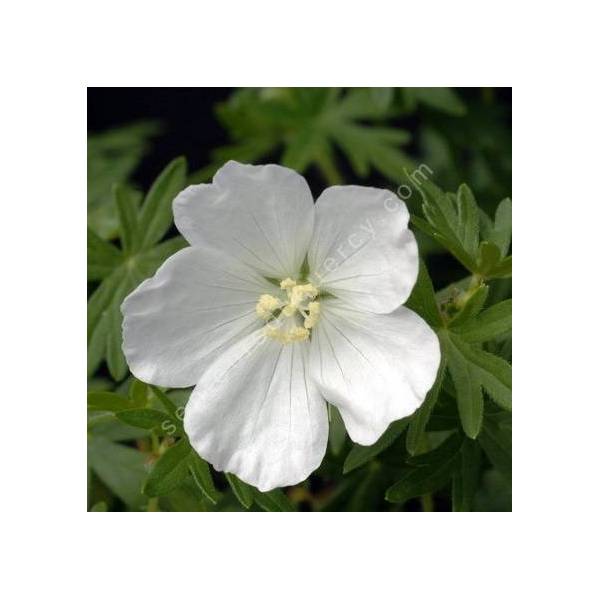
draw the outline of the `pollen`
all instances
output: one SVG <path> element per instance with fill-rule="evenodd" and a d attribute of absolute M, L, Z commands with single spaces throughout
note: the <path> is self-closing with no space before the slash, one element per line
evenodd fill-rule
<path fill-rule="evenodd" d="M 312 329 L 318 322 L 320 315 L 320 304 L 314 299 L 318 297 L 319 291 L 312 283 L 299 283 L 290 277 L 280 281 L 280 288 L 285 291 L 287 298 L 284 300 L 268 294 L 261 295 L 256 306 L 256 312 L 258 317 L 268 322 L 263 329 L 265 336 L 285 344 L 308 340 Z"/>
<path fill-rule="evenodd" d="M 320 317 L 320 302 L 313 301 L 308 303 L 308 313 L 304 320 L 304 327 L 308 329 L 312 329 L 317 323 Z"/>
<path fill-rule="evenodd" d="M 264 320 L 270 320 L 274 315 L 274 311 L 282 307 L 283 303 L 280 299 L 268 294 L 264 294 L 260 296 L 260 297 L 258 302 L 256 306 L 256 312 L 259 317 Z"/>

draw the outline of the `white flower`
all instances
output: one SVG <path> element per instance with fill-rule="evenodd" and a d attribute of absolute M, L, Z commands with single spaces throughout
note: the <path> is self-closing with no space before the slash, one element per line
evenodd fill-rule
<path fill-rule="evenodd" d="M 324 190 L 315 205 L 305 179 L 294 171 L 276 165 L 250 166 L 230 161 L 217 172 L 212 183 L 187 187 L 174 201 L 175 225 L 191 245 L 168 259 L 152 278 L 142 283 L 123 303 L 124 352 L 133 374 L 143 381 L 166 387 L 195 387 L 185 411 L 184 428 L 195 450 L 219 470 L 230 472 L 263 491 L 300 482 L 320 465 L 326 449 L 328 430 L 326 401 L 338 407 L 350 437 L 358 444 L 372 445 L 393 421 L 411 414 L 420 406 L 435 378 L 441 356 L 436 335 L 418 315 L 403 306 L 414 285 L 418 269 L 417 245 L 407 226 L 409 216 L 404 203 L 389 191 L 359 186 L 335 186 Z"/>

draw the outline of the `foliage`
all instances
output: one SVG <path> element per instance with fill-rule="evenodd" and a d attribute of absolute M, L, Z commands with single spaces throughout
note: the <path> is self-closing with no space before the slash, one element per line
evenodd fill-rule
<path fill-rule="evenodd" d="M 131 185 L 131 175 L 158 129 L 155 124 L 140 124 L 90 137 L 88 149 L 88 420 L 89 510 L 210 511 L 510 510 L 511 444 L 511 200 L 497 200 L 509 193 L 510 136 L 497 134 L 495 146 L 490 138 L 502 129 L 492 91 L 482 90 L 480 99 L 446 88 L 310 89 L 239 89 L 215 109 L 232 142 L 213 150 L 211 163 L 187 177 L 185 160 L 179 157 L 167 165 L 144 196 Z M 128 372 L 121 350 L 121 303 L 125 296 L 186 243 L 172 229 L 171 199 L 190 181 L 206 181 L 227 158 L 256 163 L 272 160 L 305 172 L 310 180 L 410 187 L 409 206 L 422 257 L 418 279 L 407 305 L 423 317 L 439 335 L 443 358 L 436 380 L 423 405 L 412 416 L 392 424 L 372 447 L 351 444 L 338 411 L 330 406 L 330 436 L 327 454 L 319 470 L 301 485 L 264 494 L 230 474 L 217 473 L 191 449 L 182 427 L 182 415 L 190 390 L 165 390 L 136 381 Z M 421 163 L 431 165 L 433 174 L 425 180 L 411 177 L 412 170 Z M 461 162 L 458 157 L 471 142 L 471 161 Z"/>

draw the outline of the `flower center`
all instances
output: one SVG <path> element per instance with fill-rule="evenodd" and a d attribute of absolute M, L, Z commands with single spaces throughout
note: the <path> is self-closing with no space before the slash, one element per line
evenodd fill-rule
<path fill-rule="evenodd" d="M 318 295 L 319 291 L 315 286 L 309 283 L 299 284 L 293 279 L 287 278 L 280 282 L 280 286 L 287 294 L 286 300 L 267 294 L 261 295 L 256 306 L 256 312 L 259 318 L 267 322 L 264 328 L 264 335 L 285 344 L 309 339 L 311 329 L 315 326 L 319 319 L 320 313 L 320 304 L 314 300 Z"/>

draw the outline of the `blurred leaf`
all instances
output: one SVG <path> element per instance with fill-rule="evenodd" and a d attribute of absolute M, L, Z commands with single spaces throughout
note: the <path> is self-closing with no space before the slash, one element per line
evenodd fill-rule
<path fill-rule="evenodd" d="M 102 279 L 109 275 L 123 260 L 123 255 L 114 245 L 102 239 L 90 229 L 88 227 L 87 234 L 87 277 L 89 281 L 94 281 Z"/>
<path fill-rule="evenodd" d="M 138 214 L 141 195 L 123 184 L 116 184 L 113 188 L 113 193 L 115 200 L 119 226 L 119 235 L 123 252 L 129 254 L 139 249 L 141 240 L 138 222 Z"/>
<path fill-rule="evenodd" d="M 464 437 L 459 433 L 454 433 L 446 437 L 444 441 L 432 450 L 428 452 L 408 457 L 406 462 L 410 465 L 419 467 L 444 462 L 448 457 L 457 453 L 460 449 L 463 443 Z"/>
<path fill-rule="evenodd" d="M 458 465 L 459 453 L 462 443 L 460 435 L 454 434 L 438 448 L 429 454 L 419 456 L 422 465 L 410 469 L 393 485 L 386 491 L 386 501 L 397 503 L 402 503 L 411 498 L 436 491 L 442 487 L 449 481 Z"/>
<path fill-rule="evenodd" d="M 335 406 L 328 404 L 328 409 L 330 417 L 329 422 L 329 444 L 332 453 L 336 456 L 340 454 L 344 446 L 346 438 L 346 429 L 339 411 Z"/>
<path fill-rule="evenodd" d="M 88 134 L 87 162 L 88 214 L 88 225 L 100 238 L 109 239 L 116 236 L 118 227 L 118 219 L 112 193 L 113 184 L 126 182 L 150 147 L 150 139 L 158 134 L 161 128 L 157 122 L 146 121 L 131 124 L 101 133 Z"/>
<path fill-rule="evenodd" d="M 189 463 L 188 459 L 192 450 L 187 441 L 182 439 L 173 446 L 167 449 L 158 459 L 154 464 L 143 486 L 142 492 L 149 497 L 155 497 L 164 495 L 181 485 L 189 474 L 188 467 Z"/>
<path fill-rule="evenodd" d="M 413 87 L 402 88 L 405 100 L 409 108 L 414 108 L 416 104 L 420 103 L 437 110 L 442 111 L 454 116 L 464 116 L 467 111 L 466 107 L 453 88 L 443 87 L 425 87 L 423 88 Z"/>
<path fill-rule="evenodd" d="M 512 273 L 512 256 L 508 256 L 496 264 L 487 274 L 487 278 L 504 278 L 511 277 Z"/>
<path fill-rule="evenodd" d="M 172 422 L 169 416 L 165 413 L 154 409 L 144 408 L 135 408 L 118 411 L 114 414 L 118 419 L 127 424 L 144 429 L 152 429 L 156 427 L 160 427 L 163 423 L 170 423 Z"/>
<path fill-rule="evenodd" d="M 142 482 L 146 476 L 145 457 L 142 453 L 129 447 L 110 441 L 98 436 L 92 436 L 88 444 L 88 460 L 91 467 L 98 476 L 111 490 L 117 496 L 131 508 L 139 510 L 145 505 L 146 501 L 141 493 Z"/>
<path fill-rule="evenodd" d="M 509 482 L 512 477 L 512 437 L 511 430 L 504 428 L 488 419 L 486 419 L 482 433 L 478 440 L 491 463 L 497 468 L 500 473 L 506 477 Z"/>
<path fill-rule="evenodd" d="M 145 383 L 137 379 L 133 379 L 129 387 L 128 395 L 132 402 L 138 407 L 142 407 L 146 406 L 151 396 L 151 390 L 149 386 Z"/>
<path fill-rule="evenodd" d="M 108 511 L 108 507 L 106 503 L 107 502 L 101 501 L 95 504 L 91 507 L 90 512 L 104 512 Z"/>
<path fill-rule="evenodd" d="M 155 386 L 149 386 L 151 390 L 154 395 L 160 402 L 169 414 L 176 420 L 181 420 L 181 417 L 178 411 L 177 407 L 169 397 L 159 388 Z"/>
<path fill-rule="evenodd" d="M 329 184 L 342 183 L 335 155 L 334 144 L 345 154 L 359 176 L 366 177 L 372 168 L 396 175 L 412 163 L 398 147 L 410 141 L 407 132 L 396 128 L 375 124 L 390 114 L 394 92 L 392 88 L 352 88 L 345 90 L 334 88 L 252 88 L 237 90 L 228 101 L 218 106 L 217 114 L 229 132 L 235 143 L 213 151 L 213 166 L 193 175 L 194 181 L 206 181 L 226 159 L 234 159 L 244 162 L 255 162 L 276 152 L 281 152 L 281 163 L 302 172 L 312 166 L 318 167 Z"/>
<path fill-rule="evenodd" d="M 176 195 L 185 186 L 187 166 L 185 158 L 181 157 L 172 161 L 161 173 L 152 185 L 142 206 L 139 216 L 139 228 L 141 232 L 141 248 L 150 248 L 164 236 L 172 222 L 172 203 Z"/>
<path fill-rule="evenodd" d="M 454 473 L 452 483 L 452 505 L 453 511 L 458 512 L 471 511 L 479 480 L 481 460 L 479 444 L 473 440 L 465 439 L 462 445 L 460 453 L 460 465 Z"/>
<path fill-rule="evenodd" d="M 117 393 L 100 391 L 101 392 L 92 391 L 87 393 L 87 403 L 88 409 L 95 410 L 109 411 L 113 412 L 144 406 L 138 399 L 127 397 Z"/>
<path fill-rule="evenodd" d="M 95 372 L 102 360 L 106 358 L 112 376 L 119 382 L 126 374 L 126 362 L 121 350 L 122 340 L 120 307 L 125 297 L 142 281 L 153 275 L 168 257 L 186 245 L 184 238 L 177 237 L 152 246 L 168 229 L 172 221 L 171 204 L 173 197 L 185 183 L 185 160 L 176 158 L 162 173 L 152 187 L 138 216 L 134 218 L 131 210 L 136 201 L 124 194 L 123 188 L 116 187 L 117 195 L 123 205 L 120 211 L 123 219 L 122 228 L 127 241 L 121 240 L 122 244 L 128 247 L 127 253 L 121 253 L 108 243 L 123 258 L 100 264 L 100 256 L 105 257 L 109 252 L 106 247 L 101 247 L 96 238 L 91 236 L 93 252 L 89 259 L 94 261 L 88 269 L 93 276 L 103 275 L 103 280 L 88 300 L 88 376 Z M 137 228 L 132 225 L 133 220 L 137 220 L 142 237 L 138 243 Z M 109 272 L 108 264 L 114 264 L 114 269 Z M 128 197 L 129 204 L 124 206 Z"/>
<path fill-rule="evenodd" d="M 391 445 L 398 438 L 408 425 L 409 419 L 405 418 L 394 422 L 390 425 L 384 434 L 371 446 L 362 446 L 355 444 L 346 458 L 343 468 L 343 473 L 346 474 L 363 465 L 378 455 Z"/>
<path fill-rule="evenodd" d="M 253 490 L 256 503 L 267 512 L 291 512 L 297 510 L 280 488 L 267 492 L 260 492 L 257 490 Z"/>

